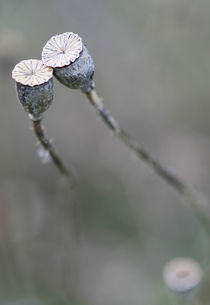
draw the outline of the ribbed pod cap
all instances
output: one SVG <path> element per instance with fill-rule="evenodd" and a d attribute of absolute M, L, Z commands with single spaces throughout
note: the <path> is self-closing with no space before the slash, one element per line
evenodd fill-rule
<path fill-rule="evenodd" d="M 34 59 L 30 59 L 28 60 L 24 60 L 17 64 L 14 68 L 12 72 L 12 76 L 16 83 L 17 94 L 20 101 L 25 111 L 35 117 L 39 117 L 41 114 L 47 110 L 52 102 L 53 98 L 53 78 L 52 80 L 53 73 L 53 69 L 44 65 L 42 61 Z"/>
<path fill-rule="evenodd" d="M 44 64 L 48 66 L 53 67 L 55 76 L 61 83 L 70 88 L 75 89 L 81 89 L 86 92 L 90 91 L 93 83 L 92 79 L 94 74 L 94 64 L 92 58 L 85 45 L 83 44 L 82 39 L 79 35 L 71 32 L 65 32 L 65 33 L 54 36 L 47 42 L 43 49 L 42 54 L 42 60 Z"/>

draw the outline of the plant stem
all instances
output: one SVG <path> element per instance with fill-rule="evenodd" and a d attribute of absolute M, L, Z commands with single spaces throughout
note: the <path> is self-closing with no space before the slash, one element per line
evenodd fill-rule
<path fill-rule="evenodd" d="M 75 178 L 72 172 L 68 170 L 64 163 L 58 155 L 50 142 L 47 138 L 45 134 L 41 123 L 42 121 L 42 119 L 38 119 L 40 120 L 32 120 L 31 119 L 34 132 L 36 135 L 42 146 L 47 150 L 50 155 L 53 162 L 62 175 L 63 175 L 69 180 L 71 188 L 72 187 L 75 185 Z"/>
<path fill-rule="evenodd" d="M 201 222 L 210 235 L 210 206 L 208 201 L 203 195 L 199 193 L 193 188 L 187 184 L 180 178 L 169 170 L 157 160 L 150 155 L 147 151 L 134 140 L 122 129 L 120 127 L 116 121 L 109 113 L 106 109 L 101 98 L 97 94 L 94 89 L 90 91 L 85 93 L 88 99 L 91 104 L 96 110 L 98 114 L 104 122 L 114 133 L 131 151 L 135 153 L 139 160 L 143 161 L 145 163 L 166 182 L 174 189 L 179 192 L 184 200 L 191 206 Z"/>

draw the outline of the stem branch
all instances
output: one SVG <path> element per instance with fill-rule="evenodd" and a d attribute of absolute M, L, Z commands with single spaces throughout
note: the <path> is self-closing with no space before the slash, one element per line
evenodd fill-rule
<path fill-rule="evenodd" d="M 198 217 L 200 221 L 208 232 L 210 235 L 210 206 L 208 201 L 203 195 L 199 193 L 193 188 L 187 184 L 180 178 L 169 170 L 157 160 L 152 157 L 147 151 L 134 140 L 122 129 L 120 127 L 116 121 L 109 113 L 106 109 L 101 98 L 97 94 L 94 89 L 90 91 L 85 93 L 88 99 L 91 104 L 96 110 L 98 114 L 104 122 L 125 145 L 133 152 L 137 155 L 138 159 L 145 163 L 166 182 L 181 195 L 185 202 L 187 202 L 193 209 L 195 213 Z"/>

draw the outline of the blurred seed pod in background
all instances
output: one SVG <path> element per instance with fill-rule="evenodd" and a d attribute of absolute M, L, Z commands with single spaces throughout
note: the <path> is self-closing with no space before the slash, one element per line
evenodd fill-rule
<path fill-rule="evenodd" d="M 30 117 L 35 120 L 40 118 L 43 112 L 45 112 L 49 107 L 53 100 L 53 69 L 44 65 L 41 60 L 32 59 L 24 60 L 17 64 L 14 68 L 12 72 L 12 76 L 16 83 L 16 88 L 18 97 L 25 111 L 30 114 Z"/>
<path fill-rule="evenodd" d="M 53 72 L 55 77 L 63 84 L 68 87 L 74 89 L 80 89 L 85 92 L 88 92 L 92 89 L 93 85 L 94 65 L 93 60 L 85 45 L 84 45 L 80 36 L 71 32 L 67 32 L 52 37 L 46 44 L 43 49 L 42 54 L 42 60 L 45 65 L 53 68 L 55 70 Z"/>
<path fill-rule="evenodd" d="M 175 292 L 182 293 L 187 293 L 191 291 L 198 285 L 202 278 L 203 274 L 203 272 L 200 266 L 197 262 L 192 259 L 188 258 L 175 258 L 165 265 L 163 273 L 163 278 L 166 285 L 168 287 Z"/>

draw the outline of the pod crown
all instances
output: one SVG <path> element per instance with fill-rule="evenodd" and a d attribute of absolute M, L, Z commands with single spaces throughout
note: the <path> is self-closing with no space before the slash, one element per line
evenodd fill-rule
<path fill-rule="evenodd" d="M 53 68 L 66 66 L 70 64 L 76 60 L 79 56 L 82 50 L 82 38 L 77 34 L 72 33 L 74 32 L 65 32 L 65 33 L 53 36 L 46 44 L 43 49 L 42 54 L 42 60 L 44 64 Z"/>
<path fill-rule="evenodd" d="M 28 60 L 24 60 L 18 63 L 14 68 L 12 72 L 12 77 L 16 82 L 33 87 L 44 83 L 51 79 L 53 75 L 53 69 L 44 65 L 42 61 L 34 59 L 30 59 Z"/>

